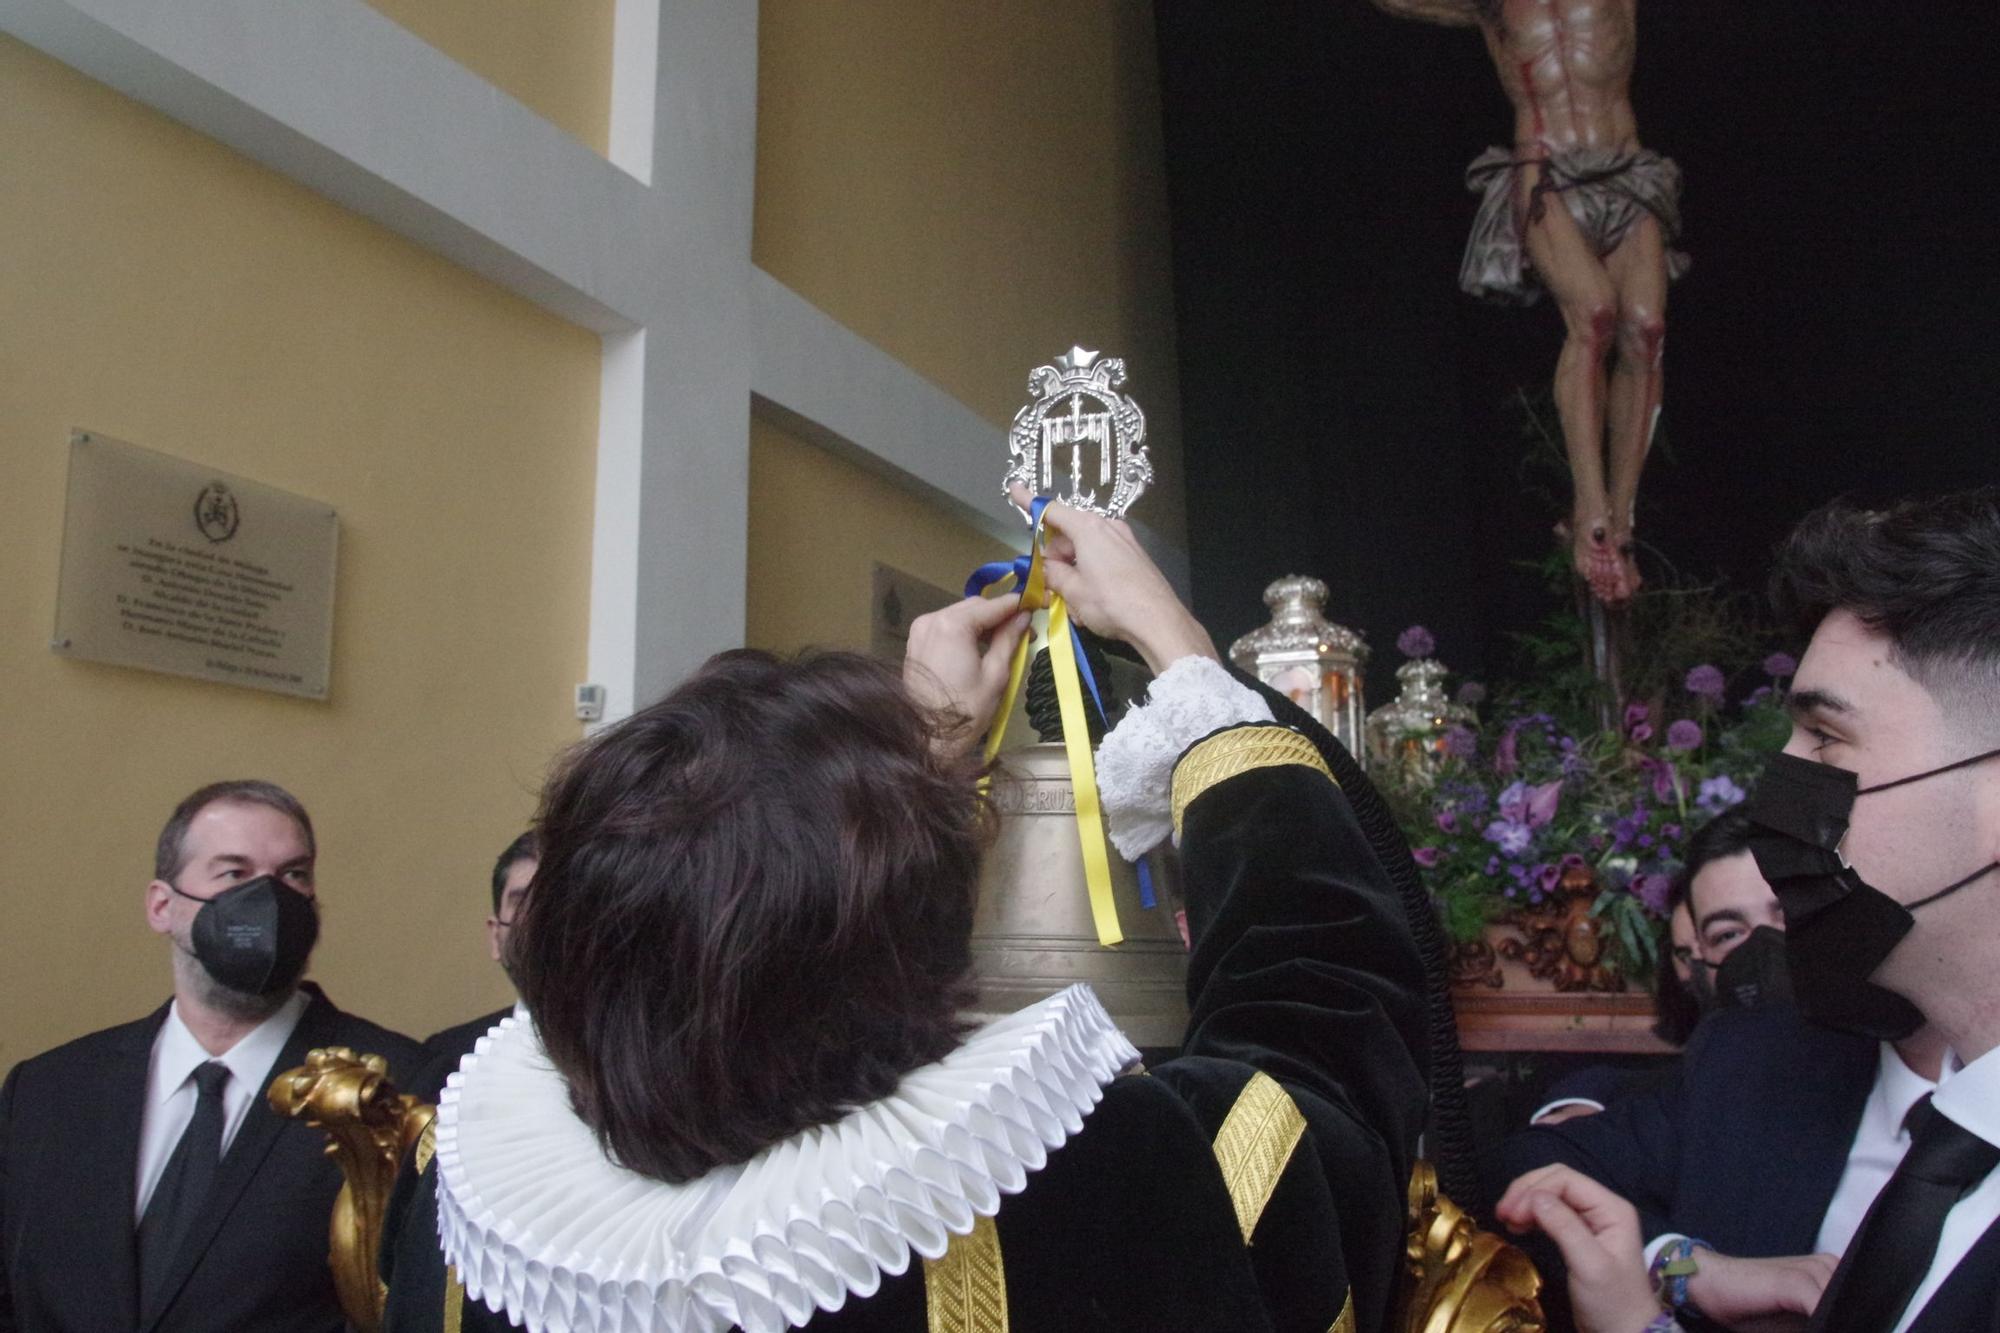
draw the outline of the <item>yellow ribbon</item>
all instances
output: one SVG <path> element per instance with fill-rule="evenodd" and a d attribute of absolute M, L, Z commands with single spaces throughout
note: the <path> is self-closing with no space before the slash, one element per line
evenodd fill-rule
<path fill-rule="evenodd" d="M 1077 647 L 1063 598 L 1048 593 L 1044 578 L 1045 520 L 1038 517 L 1033 535 L 1028 572 L 1020 589 L 1022 609 L 1031 613 L 1046 610 L 1048 643 L 1073 790 L 1083 866 L 1093 922 L 1101 946 L 1112 947 L 1123 941 L 1112 891 L 1109 861 L 1081 683 L 1076 661 Z M 1024 634 L 1015 650 L 1001 708 L 985 743 L 984 754 L 989 764 L 998 753 L 1025 675 L 1032 636 Z"/>

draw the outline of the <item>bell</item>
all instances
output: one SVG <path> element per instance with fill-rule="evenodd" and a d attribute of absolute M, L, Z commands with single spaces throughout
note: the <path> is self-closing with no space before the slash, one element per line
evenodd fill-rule
<path fill-rule="evenodd" d="M 978 996 L 971 1020 L 980 1023 L 1018 1010 L 1075 983 L 1088 983 L 1128 1039 L 1142 1048 L 1178 1047 L 1189 1019 L 1185 989 L 1187 952 L 1176 911 L 1181 905 L 1178 857 L 1163 848 L 1149 858 L 1158 905 L 1143 907 L 1136 869 L 1108 847 L 1113 892 L 1123 943 L 1111 948 L 1100 947 L 1090 910 L 1068 763 L 1063 744 L 1043 743 L 1004 752 L 990 794 L 999 817 L 999 834 L 983 863 L 972 941 Z"/>

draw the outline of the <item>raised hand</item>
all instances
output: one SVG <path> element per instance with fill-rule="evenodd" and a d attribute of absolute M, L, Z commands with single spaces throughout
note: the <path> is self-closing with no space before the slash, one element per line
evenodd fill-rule
<path fill-rule="evenodd" d="M 1184 656 L 1203 656 L 1220 660 L 1209 635 L 1186 609 L 1126 523 L 1055 502 L 1046 509 L 1043 522 L 1050 534 L 1043 569 L 1049 590 L 1063 597 L 1073 620 L 1096 633 L 1132 644 L 1156 675 Z M 1011 492 L 1015 503 L 1025 510 L 1031 498 L 1018 484 Z"/>
<path fill-rule="evenodd" d="M 950 721 L 949 737 L 952 744 L 966 744 L 989 728 L 1004 693 L 1014 650 L 1028 626 L 1029 616 L 1019 610 L 1019 596 L 1012 593 L 992 598 L 972 597 L 935 612 L 919 616 L 911 624 L 903 672 L 906 687 L 919 704 Z"/>

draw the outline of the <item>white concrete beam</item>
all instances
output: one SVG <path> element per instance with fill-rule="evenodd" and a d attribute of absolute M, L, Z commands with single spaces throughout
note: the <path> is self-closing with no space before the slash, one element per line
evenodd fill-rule
<path fill-rule="evenodd" d="M 315 0 L 308 4 L 234 0 L 0 0 L 0 27 L 58 60 L 589 329 L 605 332 L 636 328 L 658 245 L 633 245 L 634 222 L 656 207 L 644 185 L 538 115 L 358 0 Z"/>
<path fill-rule="evenodd" d="M 751 265 L 758 13 L 754 0 L 615 0 L 610 150 L 606 159 L 359 0 L 0 0 L 0 30 L 585 328 L 604 334 L 588 667 L 614 719 L 657 696 L 714 650 L 742 642 L 750 403 L 817 443 L 854 459 L 1018 548 L 1025 532 L 996 489 L 1005 454 L 1003 431 Z M 1185 587 L 1185 554 L 1152 542 L 1161 561 Z"/>

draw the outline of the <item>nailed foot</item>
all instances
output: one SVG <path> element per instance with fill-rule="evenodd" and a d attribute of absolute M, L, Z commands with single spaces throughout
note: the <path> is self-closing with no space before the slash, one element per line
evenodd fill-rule
<path fill-rule="evenodd" d="M 1558 537 L 1570 543 L 1575 571 L 1588 585 L 1593 596 L 1608 607 L 1619 606 L 1630 600 L 1637 587 L 1637 566 L 1629 564 L 1629 556 L 1622 560 L 1619 548 L 1615 545 L 1605 522 L 1576 522 L 1557 525 Z"/>

